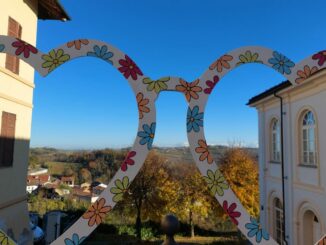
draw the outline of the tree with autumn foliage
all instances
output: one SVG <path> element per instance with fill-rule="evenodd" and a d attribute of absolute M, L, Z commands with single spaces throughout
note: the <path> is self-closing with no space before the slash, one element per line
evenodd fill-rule
<path fill-rule="evenodd" d="M 229 183 L 232 189 L 235 193 L 241 202 L 248 211 L 252 216 L 258 217 L 259 213 L 259 178 L 258 163 L 256 157 L 251 154 L 245 149 L 236 147 L 232 147 L 227 149 L 222 156 L 220 160 L 220 168 L 226 179 Z"/>
<path fill-rule="evenodd" d="M 179 187 L 177 183 L 172 181 L 171 177 L 164 158 L 163 158 L 154 151 L 151 151 L 141 169 L 130 186 L 128 192 L 125 194 L 121 205 L 131 207 L 129 210 L 136 215 L 136 233 L 138 238 L 141 238 L 141 223 L 142 219 L 150 219 L 156 221 L 160 221 L 162 214 L 166 209 L 167 205 L 171 205 L 172 201 L 177 199 Z"/>
<path fill-rule="evenodd" d="M 195 237 L 195 224 L 209 222 L 213 216 L 214 217 L 222 216 L 223 211 L 213 195 L 211 195 L 207 185 L 204 179 L 195 164 L 183 163 L 178 163 L 174 168 L 174 175 L 176 178 L 175 182 L 179 182 L 181 187 L 179 192 L 178 201 L 176 207 L 176 212 L 180 220 L 190 224 L 190 233 L 191 237 Z"/>

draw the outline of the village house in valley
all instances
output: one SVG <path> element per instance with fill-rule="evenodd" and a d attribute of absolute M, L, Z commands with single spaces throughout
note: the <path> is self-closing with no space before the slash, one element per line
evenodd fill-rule
<path fill-rule="evenodd" d="M 24 62 L 15 57 L 4 54 L 0 54 L 0 126 L 1 130 L 0 147 L 0 227 L 18 242 L 24 242 L 19 240 L 30 236 L 30 229 L 27 206 L 26 183 L 27 174 L 31 125 L 33 102 L 34 76 L 34 69 Z M 38 19 L 68 20 L 69 18 L 62 7 L 57 0 L 44 0 L 40 1 L 34 0 L 0 0 L 0 35 L 8 35 L 26 41 L 35 46 L 37 34 L 37 23 Z M 35 181 L 43 181 L 43 178 Z M 30 237 L 28 243 L 31 243 Z"/>
<path fill-rule="evenodd" d="M 258 110 L 259 126 L 260 206 L 261 204 L 260 219 L 262 224 L 276 240 L 281 245 L 285 244 L 282 238 L 284 232 L 289 245 L 312 245 L 320 239 L 326 232 L 326 121 L 326 70 L 321 70 L 310 77 L 303 83 L 298 86 L 292 86 L 290 82 L 286 81 L 250 99 L 248 104 Z M 282 152 L 284 160 L 284 202 L 282 188 Z M 283 152 L 281 144 L 282 140 L 281 119 L 283 119 Z M 283 107 L 283 114 L 281 117 L 281 103 Z M 282 221 L 285 214 L 285 228 Z"/>

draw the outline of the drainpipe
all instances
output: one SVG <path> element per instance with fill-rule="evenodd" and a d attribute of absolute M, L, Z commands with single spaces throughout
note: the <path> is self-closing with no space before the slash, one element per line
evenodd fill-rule
<path fill-rule="evenodd" d="M 288 244 L 287 240 L 286 239 L 286 235 L 285 216 L 286 218 L 285 211 L 285 186 L 284 181 L 288 178 L 284 176 L 284 141 L 283 122 L 283 98 L 280 96 L 275 93 L 277 92 L 273 92 L 275 97 L 280 99 L 280 112 L 281 118 L 280 116 L 281 124 L 281 147 L 281 165 L 282 169 L 281 173 L 282 177 L 282 187 L 283 209 L 283 224 L 284 230 L 283 235 L 283 239 L 286 245 Z"/>

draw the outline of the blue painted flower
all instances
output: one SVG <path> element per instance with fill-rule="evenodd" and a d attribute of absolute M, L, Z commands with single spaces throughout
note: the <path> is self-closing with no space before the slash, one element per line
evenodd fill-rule
<path fill-rule="evenodd" d="M 79 235 L 75 233 L 74 233 L 72 237 L 72 239 L 67 238 L 64 240 L 65 244 L 66 245 L 78 245 L 82 243 L 86 238 L 87 237 L 81 237 L 83 238 L 79 239 Z"/>
<path fill-rule="evenodd" d="M 283 74 L 285 74 L 284 73 L 289 75 L 291 72 L 291 68 L 295 66 L 295 65 L 293 62 L 283 55 L 275 51 L 273 53 L 273 58 L 271 58 L 267 61 L 272 65 L 273 68 Z"/>
<path fill-rule="evenodd" d="M 88 52 L 87 55 L 88 56 L 98 57 L 104 60 L 109 62 L 109 63 L 113 64 L 113 62 L 109 59 L 113 57 L 113 53 L 112 52 L 108 52 L 108 47 L 105 45 L 104 45 L 101 47 L 100 47 L 97 45 L 96 44 L 93 48 L 94 52 Z"/>
<path fill-rule="evenodd" d="M 142 146 L 143 145 L 147 144 L 147 147 L 149 151 L 152 147 L 154 136 L 155 135 L 156 123 L 154 122 L 149 126 L 148 124 L 144 124 L 143 127 L 143 131 L 138 132 L 138 136 L 142 138 L 141 139 L 139 142 Z"/>
<path fill-rule="evenodd" d="M 4 49 L 6 47 L 2 44 L 0 44 L 0 51 L 1 53 Z"/>
<path fill-rule="evenodd" d="M 198 106 L 194 106 L 192 110 L 188 106 L 187 117 L 187 132 L 189 132 L 193 130 L 196 132 L 199 132 L 201 126 L 202 128 L 203 126 L 203 117 L 204 113 L 199 113 L 199 108 Z"/>
<path fill-rule="evenodd" d="M 256 238 L 256 242 L 259 243 L 263 240 L 261 239 L 269 240 L 269 235 L 254 218 L 250 217 L 250 223 L 246 223 L 245 226 L 248 230 L 249 230 L 247 234 L 250 238 L 255 236 Z"/>

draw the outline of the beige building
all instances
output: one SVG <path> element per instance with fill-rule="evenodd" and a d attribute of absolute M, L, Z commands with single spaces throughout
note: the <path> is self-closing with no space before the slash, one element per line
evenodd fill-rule
<path fill-rule="evenodd" d="M 0 228 L 4 229 L 14 240 L 19 241 L 30 234 L 26 197 L 26 185 L 31 125 L 33 102 L 34 76 L 34 69 L 24 62 L 12 56 L 4 54 L 0 54 L 0 127 L 1 131 L 0 146 Z M 65 20 L 69 18 L 57 0 L 0 0 L 0 35 L 7 35 L 22 39 L 35 46 L 37 34 L 37 23 L 38 19 L 46 19 Z"/>
<path fill-rule="evenodd" d="M 261 222 L 279 244 L 285 244 L 282 238 L 284 232 L 289 245 L 313 245 L 326 231 L 326 70 L 321 70 L 308 79 L 301 85 L 294 87 L 288 82 L 284 82 L 250 99 L 248 104 L 257 109 L 259 117 L 260 190 Z M 284 188 L 285 202 L 283 202 L 282 179 L 282 152 L 281 141 L 282 137 L 280 108 L 281 100 L 274 95 L 282 97 L 283 109 Z M 282 221 L 284 213 L 283 208 L 283 203 L 285 204 L 285 228 Z"/>

